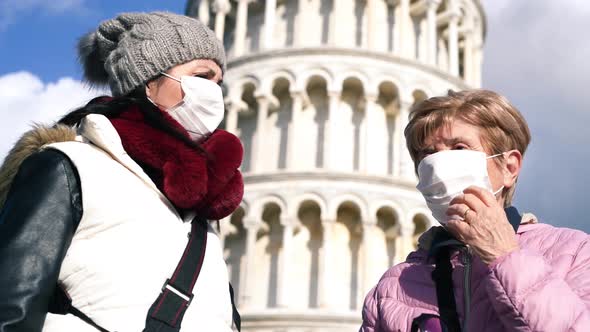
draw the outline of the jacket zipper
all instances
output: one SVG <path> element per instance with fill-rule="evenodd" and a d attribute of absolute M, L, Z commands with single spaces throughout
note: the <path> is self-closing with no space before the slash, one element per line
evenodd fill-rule
<path fill-rule="evenodd" d="M 472 261 L 471 252 L 471 248 L 467 247 L 462 256 L 462 261 L 464 265 L 464 288 L 463 292 L 464 296 L 464 312 L 465 316 L 464 317 L 462 331 L 466 332 L 467 330 L 470 313 L 470 294 L 471 286 L 470 288 L 471 272 L 471 265 Z"/>

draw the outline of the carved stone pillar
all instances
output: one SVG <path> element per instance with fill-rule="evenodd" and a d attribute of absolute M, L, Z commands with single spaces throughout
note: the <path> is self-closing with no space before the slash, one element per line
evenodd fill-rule
<path fill-rule="evenodd" d="M 400 51 L 400 55 L 407 58 L 411 57 L 412 52 L 411 45 L 409 38 L 410 29 L 412 29 L 412 22 L 410 10 L 410 0 L 399 0 L 400 11 L 399 24 L 399 31 Z"/>
<path fill-rule="evenodd" d="M 464 78 L 467 83 L 474 86 L 475 80 L 475 75 L 474 54 L 473 31 L 467 31 L 465 36 L 463 52 L 464 56 L 464 60 L 463 64 L 464 68 Z"/>
<path fill-rule="evenodd" d="M 243 273 L 240 284 L 245 286 L 240 288 L 240 298 L 241 308 L 247 308 L 251 306 L 253 297 L 253 293 L 255 290 L 254 284 L 256 280 L 254 273 L 256 260 L 255 253 L 255 249 L 257 234 L 263 221 L 249 220 L 244 219 L 244 226 L 247 232 L 246 247 L 246 264 L 243 270 Z"/>
<path fill-rule="evenodd" d="M 452 12 L 449 20 L 448 33 L 448 41 L 449 63 L 449 71 L 451 75 L 458 76 L 459 74 L 459 61 L 458 38 L 458 28 L 459 14 L 455 12 Z"/>
<path fill-rule="evenodd" d="M 365 117 L 363 123 L 364 129 L 363 127 L 365 137 L 363 142 L 362 147 L 363 154 L 361 155 L 360 168 L 361 172 L 367 173 L 370 170 L 372 161 L 371 157 L 374 153 L 373 154 L 370 147 L 374 145 L 376 138 L 372 133 L 372 129 L 375 125 L 377 108 L 377 93 L 372 93 L 365 96 L 366 105 L 365 110 Z"/>
<path fill-rule="evenodd" d="M 244 54 L 244 45 L 247 34 L 248 5 L 253 0 L 238 0 L 238 3 L 236 17 L 236 24 L 234 44 L 234 56 L 238 57 Z"/>
<path fill-rule="evenodd" d="M 408 180 L 414 180 L 416 177 L 414 170 L 414 166 L 411 157 L 407 148 L 406 140 L 403 132 L 409 121 L 409 113 L 413 103 L 408 101 L 401 101 L 400 105 L 399 124 L 399 151 L 400 155 L 399 158 L 400 162 L 399 167 L 401 177 Z"/>
<path fill-rule="evenodd" d="M 297 147 L 297 140 L 300 128 L 300 124 L 305 96 L 305 91 L 291 91 L 292 101 L 292 117 L 289 126 L 287 142 L 287 168 L 290 170 L 295 170 L 297 167 L 297 162 L 298 156 L 296 155 Z"/>
<path fill-rule="evenodd" d="M 283 227 L 282 243 L 281 262 L 279 274 L 278 278 L 279 282 L 277 305 L 284 308 L 288 307 L 289 299 L 291 298 L 291 294 L 289 292 L 291 283 L 296 281 L 290 280 L 292 264 L 291 265 L 292 249 L 292 243 L 294 228 L 294 220 L 288 219 L 282 219 L 281 223 Z"/>
<path fill-rule="evenodd" d="M 199 5 L 198 12 L 198 17 L 201 22 L 205 25 L 207 26 L 209 25 L 210 15 L 210 7 L 209 0 L 201 0 Z"/>
<path fill-rule="evenodd" d="M 376 226 L 377 220 L 371 220 L 363 223 L 362 238 L 362 248 L 363 262 L 361 274 L 362 279 L 361 296 L 361 301 L 365 294 L 373 287 L 376 280 L 370 279 L 372 270 L 371 265 L 371 235 L 373 234 L 373 230 Z"/>
<path fill-rule="evenodd" d="M 338 113 L 338 109 L 340 105 L 341 97 L 341 91 L 328 91 L 329 103 L 329 112 L 328 119 L 326 122 L 327 126 L 325 134 L 324 149 L 324 167 L 328 169 L 334 168 L 335 151 L 336 137 L 336 118 Z"/>
<path fill-rule="evenodd" d="M 436 65 L 437 53 L 437 27 L 436 12 L 441 0 L 427 0 L 427 39 L 428 37 L 427 46 L 427 63 L 431 65 Z"/>
<path fill-rule="evenodd" d="M 266 125 L 270 104 L 270 99 L 266 96 L 258 96 L 257 99 L 258 104 L 257 117 L 257 121 L 253 151 L 252 158 L 251 160 L 253 165 L 252 170 L 258 174 L 263 168 L 264 156 L 264 147 L 266 132 Z"/>
<path fill-rule="evenodd" d="M 271 49 L 273 46 L 274 34 L 273 34 L 275 26 L 276 6 L 276 0 L 265 0 L 265 12 L 264 35 L 264 45 L 263 43 L 265 49 Z"/>
<path fill-rule="evenodd" d="M 329 308 L 331 305 L 331 301 L 333 297 L 332 288 L 332 277 L 331 262 L 333 259 L 332 246 L 333 226 L 335 222 L 334 220 L 322 220 L 323 235 L 322 244 L 322 251 L 320 268 L 319 279 L 319 304 L 320 308 Z"/>
<path fill-rule="evenodd" d="M 223 40 L 225 25 L 225 19 L 227 15 L 231 9 L 231 5 L 228 0 L 215 0 L 214 5 L 214 11 L 216 12 L 215 23 L 215 33 L 218 39 Z"/>

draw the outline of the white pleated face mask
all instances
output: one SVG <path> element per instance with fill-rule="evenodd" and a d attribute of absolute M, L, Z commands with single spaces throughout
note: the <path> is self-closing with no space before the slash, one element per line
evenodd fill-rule
<path fill-rule="evenodd" d="M 504 188 L 503 186 L 495 192 L 492 188 L 487 171 L 487 159 L 493 158 L 503 154 L 492 155 L 488 157 L 484 152 L 469 150 L 444 150 L 425 157 L 418 165 L 418 174 L 419 182 L 416 188 L 421 192 L 425 199 L 428 206 L 432 213 L 433 217 L 444 226 L 451 218 L 445 214 L 452 199 L 461 194 L 467 188 L 473 185 L 485 188 L 495 195 L 500 192 Z"/>
<path fill-rule="evenodd" d="M 220 86 L 212 81 L 203 78 L 191 76 L 183 76 L 179 79 L 164 73 L 161 74 L 180 83 L 184 96 L 183 100 L 178 104 L 167 110 L 168 114 L 178 122 L 189 134 L 192 140 L 196 142 L 202 139 L 213 132 L 223 120 L 225 107 L 224 103 L 222 90 Z"/>

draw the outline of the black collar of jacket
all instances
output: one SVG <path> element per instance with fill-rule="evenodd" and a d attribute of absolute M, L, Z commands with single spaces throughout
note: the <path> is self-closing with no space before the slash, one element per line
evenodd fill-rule
<path fill-rule="evenodd" d="M 451 246 L 458 247 L 465 247 L 465 245 L 453 236 L 443 227 L 434 227 L 433 232 L 433 238 L 432 243 L 429 250 L 428 256 L 433 257 L 437 254 L 438 250 L 444 247 Z M 508 220 L 511 225 L 516 233 L 521 222 L 522 217 L 517 208 L 513 206 L 509 206 L 504 209 Z"/>

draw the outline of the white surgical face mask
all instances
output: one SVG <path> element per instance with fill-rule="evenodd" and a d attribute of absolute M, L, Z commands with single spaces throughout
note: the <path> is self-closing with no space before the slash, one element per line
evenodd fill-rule
<path fill-rule="evenodd" d="M 418 174 L 419 182 L 416 188 L 422 193 L 430 210 L 431 210 L 433 217 L 443 225 L 447 223 L 451 217 L 447 216 L 446 212 L 452 199 L 461 194 L 468 187 L 473 185 L 485 188 L 495 195 L 499 193 L 505 187 L 503 186 L 494 192 L 488 176 L 487 167 L 487 159 L 493 158 L 503 154 L 492 155 L 488 157 L 484 152 L 469 150 L 444 150 L 425 157 L 418 166 Z"/>
<path fill-rule="evenodd" d="M 183 76 L 179 79 L 164 73 L 161 74 L 180 83 L 184 96 L 183 100 L 178 104 L 167 110 L 168 114 L 178 122 L 189 134 L 192 140 L 196 142 L 207 136 L 215 130 L 223 120 L 224 114 L 224 103 L 222 91 L 220 86 L 212 81 L 203 78 L 190 76 Z"/>

